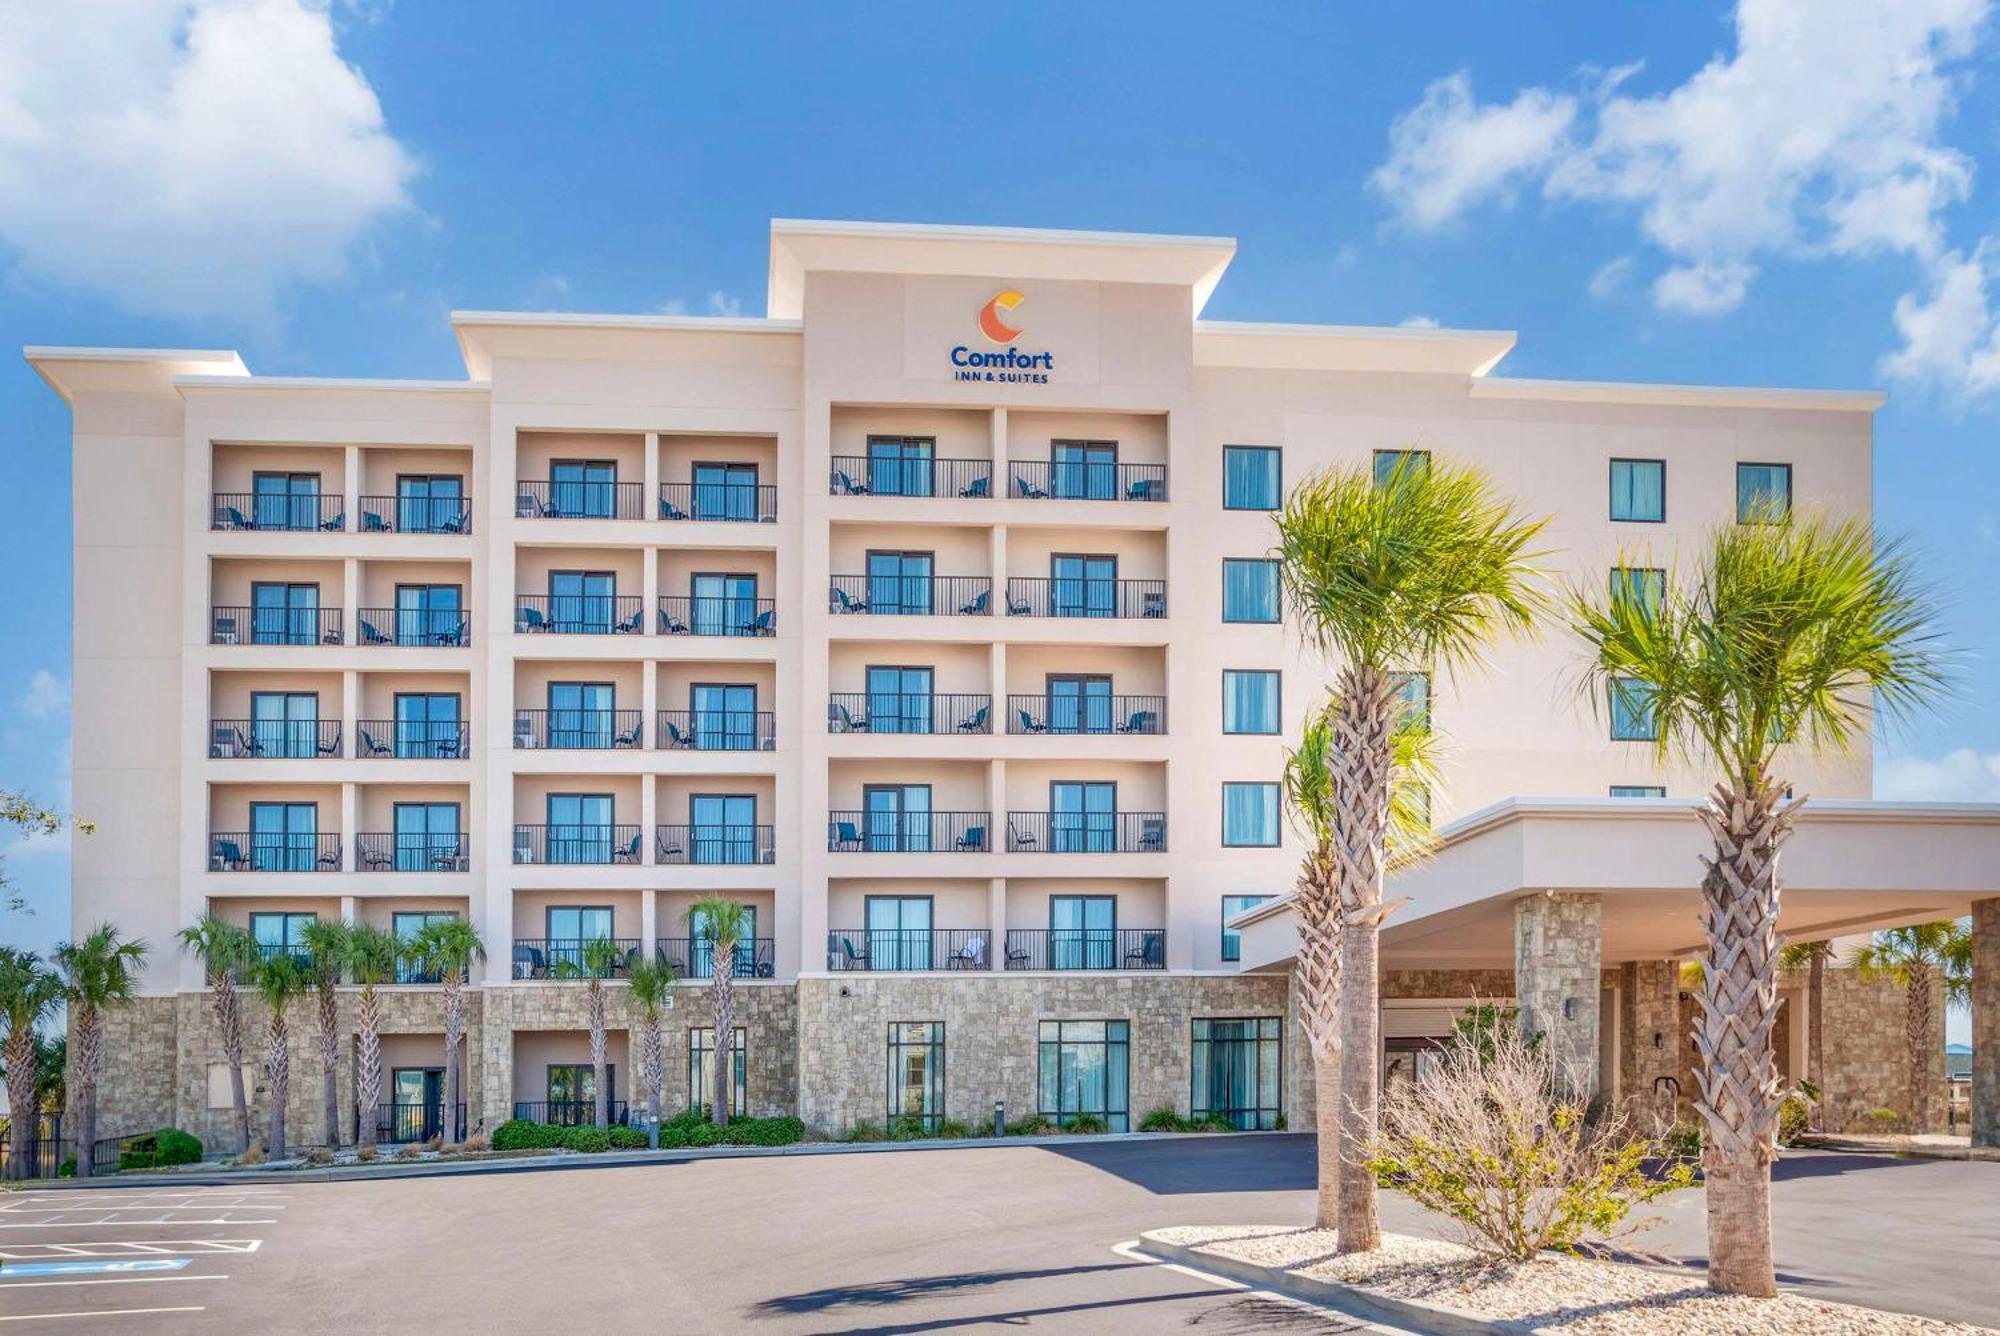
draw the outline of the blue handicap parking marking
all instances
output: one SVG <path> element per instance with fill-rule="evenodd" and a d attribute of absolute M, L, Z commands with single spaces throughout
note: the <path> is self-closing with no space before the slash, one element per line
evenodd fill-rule
<path fill-rule="evenodd" d="M 190 1265 L 189 1257 L 110 1260 L 89 1260 L 13 1263 L 0 1264 L 0 1281 L 17 1277 L 176 1271 Z"/>

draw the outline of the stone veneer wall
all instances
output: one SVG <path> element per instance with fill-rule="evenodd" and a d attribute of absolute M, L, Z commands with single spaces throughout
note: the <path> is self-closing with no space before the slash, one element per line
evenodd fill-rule
<path fill-rule="evenodd" d="M 1880 1130 L 1866 1115 L 1879 1107 L 1909 1115 L 1908 1046 L 1905 1027 L 1906 993 L 1887 979 L 1867 980 L 1850 966 L 1826 968 L 1824 1007 L 1827 1129 L 1832 1130 Z M 1944 1034 L 1941 988 L 1934 988 L 1931 1030 L 1934 1048 L 1930 1056 L 1930 1079 L 1925 1083 L 1926 1107 L 1919 1113 L 1919 1131 L 1945 1131 Z M 1806 1004 L 1806 990 L 1802 980 L 1787 993 L 1802 1012 Z"/>

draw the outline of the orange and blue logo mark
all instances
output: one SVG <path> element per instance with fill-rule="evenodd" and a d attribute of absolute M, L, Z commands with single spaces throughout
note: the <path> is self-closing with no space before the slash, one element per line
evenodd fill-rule
<path fill-rule="evenodd" d="M 1047 351 L 1024 353 L 1012 344 L 1024 331 L 1025 326 L 1009 323 L 1015 311 L 1027 300 L 1022 292 L 1008 288 L 996 294 L 978 311 L 977 323 L 981 336 L 990 343 L 1005 346 L 1005 350 L 998 352 L 975 351 L 962 344 L 952 348 L 950 357 L 956 380 L 1004 383 L 1047 383 L 1053 366 L 1053 354 Z"/>

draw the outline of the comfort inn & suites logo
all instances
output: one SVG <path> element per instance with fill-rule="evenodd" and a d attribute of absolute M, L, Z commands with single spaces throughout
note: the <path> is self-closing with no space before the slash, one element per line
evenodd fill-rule
<path fill-rule="evenodd" d="M 1047 351 L 1024 353 L 1012 344 L 1024 331 L 1024 326 L 1009 324 L 1009 319 L 1026 299 L 1021 292 L 1009 289 L 994 295 L 978 312 L 977 325 L 984 340 L 996 345 L 1006 345 L 1003 352 L 976 351 L 963 344 L 953 347 L 950 357 L 956 380 L 964 381 L 1006 383 L 1048 383 L 1048 373 L 1053 367 L 1053 354 Z"/>

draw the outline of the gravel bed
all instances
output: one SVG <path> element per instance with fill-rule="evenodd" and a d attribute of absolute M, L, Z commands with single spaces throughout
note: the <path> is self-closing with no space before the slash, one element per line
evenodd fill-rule
<path fill-rule="evenodd" d="M 1711 1294 L 1701 1272 L 1549 1256 L 1524 1264 L 1494 1263 L 1455 1243 L 1386 1233 L 1378 1252 L 1336 1257 L 1334 1231 L 1264 1226 L 1205 1226 L 1150 1230 L 1149 1237 L 1408 1300 L 1434 1303 L 1487 1317 L 1527 1323 L 1539 1329 L 1583 1336 L 1601 1333 L 1785 1334 L 1811 1332 L 1818 1336 L 1903 1336 L 1907 1333 L 1978 1332 L 1987 1329 L 1811 1299 L 1790 1292 L 1770 1301 Z"/>

